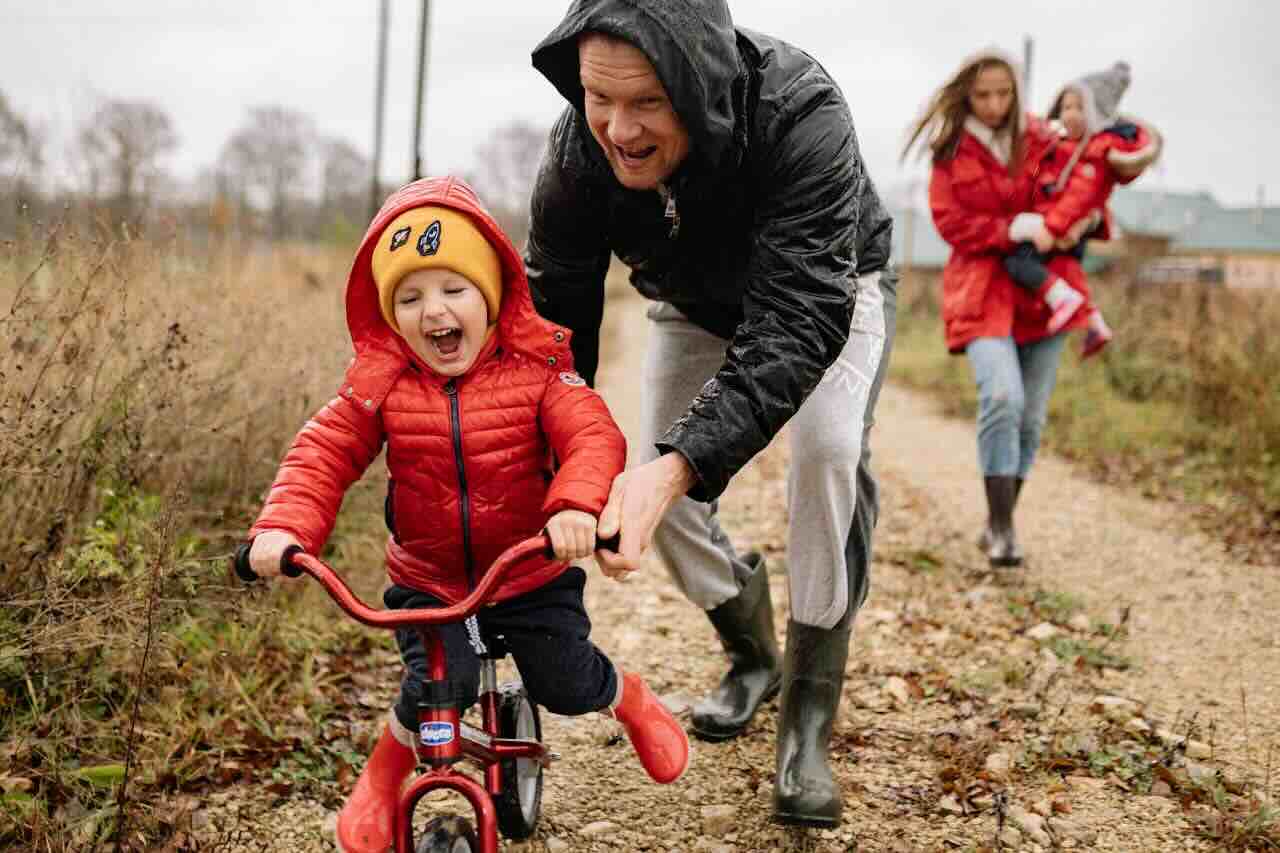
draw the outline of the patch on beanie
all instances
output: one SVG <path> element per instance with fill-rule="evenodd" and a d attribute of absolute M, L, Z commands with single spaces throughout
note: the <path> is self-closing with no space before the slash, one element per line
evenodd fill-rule
<path fill-rule="evenodd" d="M 393 234 L 389 247 L 389 251 L 393 252 L 403 246 L 407 242 L 412 230 L 410 226 L 404 226 Z"/>
<path fill-rule="evenodd" d="M 421 256 L 425 257 L 433 255 L 438 252 L 440 244 L 442 226 L 439 220 L 435 220 L 429 225 L 417 241 L 417 250 Z"/>
<path fill-rule="evenodd" d="M 579 375 L 573 372 L 560 372 L 559 378 L 562 383 L 572 386 L 581 386 L 586 384 L 585 380 Z"/>

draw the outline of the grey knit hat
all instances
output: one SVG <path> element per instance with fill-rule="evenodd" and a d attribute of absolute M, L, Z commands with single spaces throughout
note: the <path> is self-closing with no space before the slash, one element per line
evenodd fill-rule
<path fill-rule="evenodd" d="M 1131 80 L 1129 63 L 1119 60 L 1111 68 L 1085 75 L 1065 85 L 1055 96 L 1048 114 L 1049 119 L 1059 118 L 1061 110 L 1062 97 L 1069 91 L 1075 91 L 1079 93 L 1083 102 L 1087 135 L 1092 135 L 1116 122 L 1120 100 Z"/>

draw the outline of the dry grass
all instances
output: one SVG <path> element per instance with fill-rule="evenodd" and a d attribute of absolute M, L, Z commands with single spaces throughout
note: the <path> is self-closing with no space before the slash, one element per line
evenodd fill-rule
<path fill-rule="evenodd" d="M 1083 463 L 1103 479 L 1138 484 L 1148 495 L 1178 501 L 1244 558 L 1266 564 L 1280 559 L 1280 335 L 1280 294 L 1205 287 L 1156 286 L 1105 280 L 1094 285 L 1105 313 L 1118 335 L 1099 358 L 1081 363 L 1072 350 L 1064 357 L 1044 439 L 1048 446 Z M 977 403 L 967 359 L 947 355 L 942 343 L 936 278 L 920 276 L 903 280 L 892 370 L 898 380 L 937 393 L 950 413 L 971 418 Z"/>
<path fill-rule="evenodd" d="M 102 484 L 127 491 L 148 484 L 182 482 L 190 493 L 202 496 L 241 496 L 249 476 L 261 476 L 263 459 L 273 457 L 282 439 L 330 388 L 314 387 L 313 377 L 334 377 L 342 365 L 341 259 L 231 245 L 200 256 L 175 243 L 94 239 L 54 226 L 41 246 L 10 246 L 0 261 L 0 294 L 9 309 L 0 319 L 0 337 L 9 347 L 0 383 L 0 511 L 13 525 L 13 536 L 0 545 L 0 560 L 21 570 L 58 549 L 67 532 L 87 521 L 85 513 L 98 504 Z"/>
<path fill-rule="evenodd" d="M 227 754 L 244 759 L 281 748 L 260 707 L 286 701 L 308 710 L 289 650 L 335 640 L 299 617 L 286 637 L 278 631 L 295 595 L 247 596 L 227 580 L 224 553 L 242 531 L 286 444 L 303 421 L 338 385 L 349 351 L 341 307 L 348 252 L 234 244 L 206 247 L 85 233 L 67 225 L 31 229 L 34 239 L 0 245 L 0 339 L 6 349 L 0 373 L 0 599 L 0 842 L 48 851 L 91 848 L 107 842 L 126 848 L 143 848 L 174 829 L 175 816 L 149 808 L 156 796 L 240 771 L 226 766 Z"/>

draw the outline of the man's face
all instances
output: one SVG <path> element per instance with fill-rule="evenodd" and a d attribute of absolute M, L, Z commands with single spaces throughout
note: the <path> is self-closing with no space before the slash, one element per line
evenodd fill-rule
<path fill-rule="evenodd" d="M 598 34 L 587 34 L 579 43 L 580 79 L 585 92 L 586 117 L 592 134 L 603 150 L 619 182 L 629 189 L 638 190 L 654 189 L 675 171 L 689 152 L 689 135 L 676 113 L 651 63 L 639 49 L 624 41 Z"/>

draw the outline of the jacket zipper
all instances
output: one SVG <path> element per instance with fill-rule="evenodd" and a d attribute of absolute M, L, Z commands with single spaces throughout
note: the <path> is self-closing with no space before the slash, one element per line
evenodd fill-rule
<path fill-rule="evenodd" d="M 394 516 L 394 494 L 395 484 L 394 479 L 389 477 L 388 480 L 388 487 L 384 505 L 384 520 L 394 540 L 398 543 L 400 542 L 396 530 Z"/>
<path fill-rule="evenodd" d="M 668 239 L 674 239 L 678 236 L 680 227 L 680 218 L 674 193 L 665 183 L 659 183 L 657 189 L 665 204 L 664 217 L 671 221 Z"/>
<path fill-rule="evenodd" d="M 443 387 L 449 399 L 453 450 L 460 488 L 460 500 L 464 556 L 469 588 L 474 588 L 476 582 L 471 542 L 471 505 L 463 455 L 460 416 L 460 404 L 456 380 L 450 379 Z"/>

